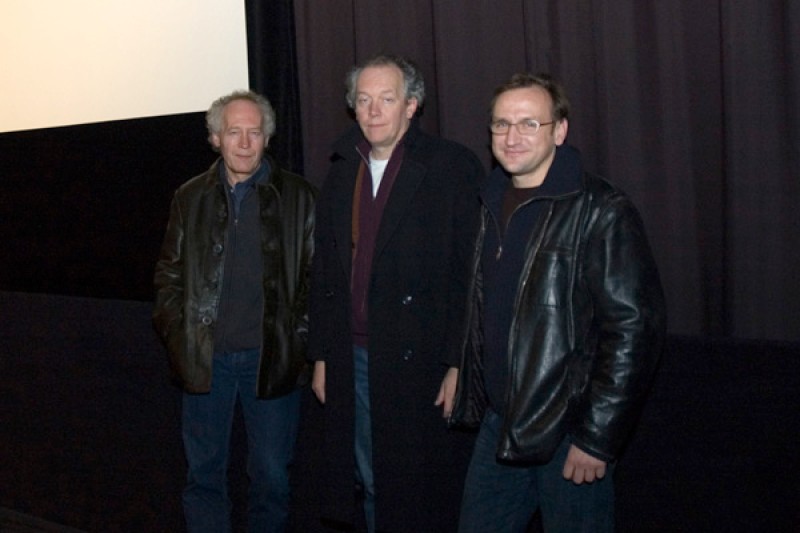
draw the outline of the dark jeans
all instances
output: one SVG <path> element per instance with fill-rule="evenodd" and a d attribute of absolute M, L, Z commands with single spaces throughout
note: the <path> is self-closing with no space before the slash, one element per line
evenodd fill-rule
<path fill-rule="evenodd" d="M 263 400 L 255 396 L 259 356 L 259 349 L 214 356 L 212 388 L 209 394 L 183 394 L 182 429 L 185 453 L 188 464 L 188 480 L 182 497 L 188 532 L 231 532 L 230 516 L 231 504 L 228 493 L 227 478 L 230 438 L 236 400 L 241 402 L 248 443 L 247 473 L 250 481 L 248 492 L 248 530 L 252 532 L 280 532 L 286 530 L 288 521 L 289 487 L 288 467 L 291 462 L 297 433 L 300 405 L 299 390 L 277 399 Z"/>
<path fill-rule="evenodd" d="M 544 532 L 577 532 L 596 533 L 611 532 L 614 528 L 613 468 L 610 464 L 604 478 L 589 484 L 577 485 L 563 478 L 562 471 L 570 445 L 569 439 L 564 439 L 550 463 L 539 465 L 522 465 L 499 463 L 495 456 L 502 420 L 495 412 L 489 410 L 483 420 L 468 471 L 461 511 L 459 532 L 463 533 L 508 532 L 524 532 L 535 511 L 540 507 Z"/>
<path fill-rule="evenodd" d="M 371 533 L 375 531 L 375 491 L 372 464 L 372 442 L 371 419 L 369 393 L 368 352 L 365 348 L 354 346 L 353 351 L 354 356 L 355 418 L 355 444 L 356 482 L 360 487 L 359 491 L 362 495 L 365 521 L 367 531 Z"/>

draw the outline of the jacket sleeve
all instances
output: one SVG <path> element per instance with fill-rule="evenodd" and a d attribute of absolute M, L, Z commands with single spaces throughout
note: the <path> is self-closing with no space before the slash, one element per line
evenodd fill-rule
<path fill-rule="evenodd" d="M 328 263 L 333 261 L 330 250 L 324 244 L 332 241 L 333 224 L 330 215 L 330 205 L 332 201 L 330 182 L 332 181 L 329 176 L 319 193 L 315 207 L 315 226 L 313 240 L 314 257 L 311 265 L 310 286 L 308 307 L 309 317 L 309 332 L 307 358 L 311 361 L 325 361 L 325 355 L 324 345 L 330 339 L 329 326 L 331 319 L 327 314 L 325 303 L 325 289 L 326 272 L 329 267 Z"/>
<path fill-rule="evenodd" d="M 665 334 L 665 303 L 656 265 L 647 240 L 641 218 L 632 203 L 624 195 L 614 195 L 600 212 L 588 237 L 580 280 L 588 290 L 593 312 L 590 338 L 583 340 L 587 351 L 595 350 L 588 359 L 588 381 L 578 403 L 577 424 L 573 435 L 574 443 L 588 453 L 607 461 L 616 458 L 637 419 L 656 369 Z"/>
<path fill-rule="evenodd" d="M 315 220 L 314 203 L 315 192 L 308 194 L 305 199 L 307 203 L 303 207 L 304 219 L 300 222 L 302 235 L 300 243 L 300 254 L 297 293 L 294 304 L 295 332 L 303 344 L 302 351 L 304 358 L 307 351 L 309 326 L 309 315 L 308 311 L 310 290 L 311 269 L 313 264 Z"/>
<path fill-rule="evenodd" d="M 176 192 L 171 203 L 169 220 L 155 269 L 154 284 L 156 292 L 154 310 L 152 316 L 153 324 L 157 334 L 172 354 L 176 353 L 180 327 L 183 317 L 184 286 L 183 273 L 183 244 L 185 233 L 184 220 Z"/>
<path fill-rule="evenodd" d="M 455 178 L 457 185 L 454 189 L 454 199 L 453 214 L 451 218 L 452 251 L 449 261 L 449 272 L 447 332 L 448 336 L 446 350 L 443 356 L 444 362 L 448 367 L 457 367 L 461 365 L 462 351 L 465 340 L 463 336 L 468 304 L 468 288 L 470 280 L 472 260 L 480 218 L 479 184 L 485 173 L 482 165 L 476 156 L 470 151 L 464 149 L 464 155 L 456 168 L 458 173 Z"/>

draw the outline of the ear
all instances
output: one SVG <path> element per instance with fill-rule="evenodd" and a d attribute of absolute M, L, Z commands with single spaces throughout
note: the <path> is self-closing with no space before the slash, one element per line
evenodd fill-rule
<path fill-rule="evenodd" d="M 212 133 L 210 138 L 212 146 L 216 149 L 218 150 L 220 149 L 221 143 L 219 135 L 215 133 Z"/>
<path fill-rule="evenodd" d="M 557 122 L 554 126 L 554 135 L 555 145 L 558 146 L 562 145 L 565 141 L 567 136 L 568 128 L 568 119 L 564 118 Z"/>
<path fill-rule="evenodd" d="M 266 137 L 265 135 L 264 148 L 267 148 L 269 144 L 270 139 L 271 137 L 267 135 Z"/>
<path fill-rule="evenodd" d="M 418 100 L 415 98 L 411 98 L 407 100 L 406 109 L 406 117 L 409 119 L 413 118 L 414 114 L 415 114 L 418 107 Z"/>

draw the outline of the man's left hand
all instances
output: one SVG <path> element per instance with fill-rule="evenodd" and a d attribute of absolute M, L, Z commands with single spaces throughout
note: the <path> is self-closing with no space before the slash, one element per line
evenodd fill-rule
<path fill-rule="evenodd" d="M 435 402 L 435 406 L 443 406 L 442 413 L 443 418 L 448 418 L 452 411 L 457 384 L 459 368 L 454 367 L 450 367 L 445 375 L 443 379 L 437 396 Z"/>
<path fill-rule="evenodd" d="M 565 463 L 562 476 L 576 484 L 591 483 L 604 477 L 606 472 L 607 463 L 588 454 L 574 445 L 571 445 Z"/>

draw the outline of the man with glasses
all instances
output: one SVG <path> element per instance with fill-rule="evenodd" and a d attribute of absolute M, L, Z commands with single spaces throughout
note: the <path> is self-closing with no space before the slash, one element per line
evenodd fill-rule
<path fill-rule="evenodd" d="M 566 144 L 569 105 L 562 88 L 547 75 L 517 74 L 496 90 L 491 106 L 492 151 L 499 164 L 482 186 L 483 216 L 473 264 L 471 317 L 466 321 L 470 329 L 450 423 L 480 428 L 465 484 L 460 523 L 460 532 L 524 531 L 536 510 L 540 509 L 545 531 L 613 531 L 613 466 L 640 410 L 658 360 L 665 329 L 664 301 L 657 270 L 638 211 L 623 193 L 603 179 L 583 170 L 579 152 Z"/>

